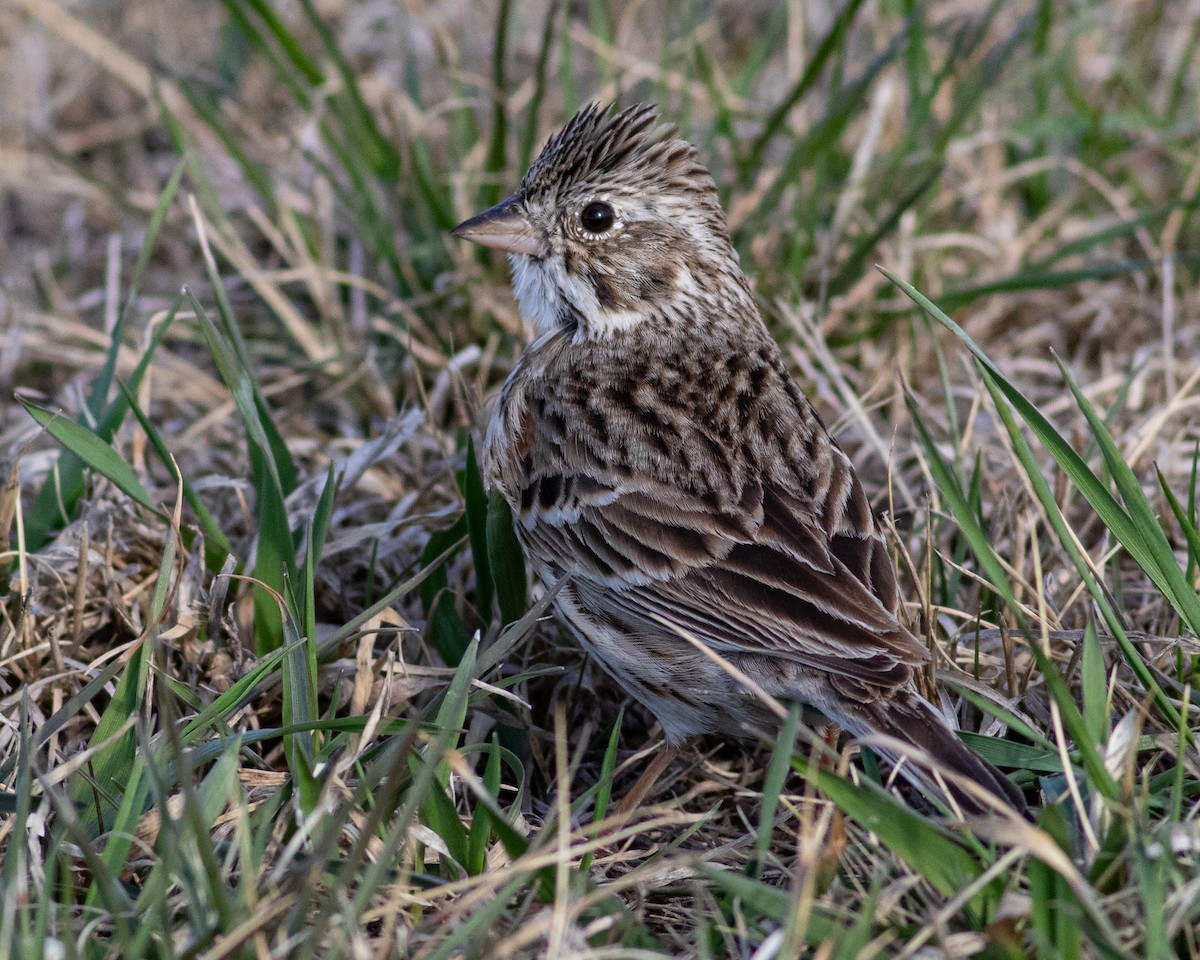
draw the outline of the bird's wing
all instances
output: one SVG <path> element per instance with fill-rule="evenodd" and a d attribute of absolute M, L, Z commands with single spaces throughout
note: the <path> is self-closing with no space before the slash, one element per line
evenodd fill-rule
<path fill-rule="evenodd" d="M 925 657 L 924 648 L 897 620 L 898 593 L 892 564 L 860 483 L 848 459 L 820 428 L 822 469 L 793 488 L 762 471 L 732 471 L 715 487 L 694 484 L 695 464 L 681 464 L 677 480 L 656 478 L 648 471 L 615 468 L 568 431 L 532 445 L 519 490 L 511 491 L 522 539 L 544 567 L 559 576 L 572 571 L 573 589 L 586 609 L 624 624 L 632 632 L 664 633 L 663 620 L 684 628 L 723 654 L 771 655 L 831 674 L 845 691 L 871 698 L 871 691 L 902 686 Z"/>

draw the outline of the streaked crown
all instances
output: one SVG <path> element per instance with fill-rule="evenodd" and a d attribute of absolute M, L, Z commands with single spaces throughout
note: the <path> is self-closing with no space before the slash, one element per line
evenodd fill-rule
<path fill-rule="evenodd" d="M 639 189 L 673 189 L 690 194 L 715 196 L 715 187 L 707 170 L 699 160 L 693 146 L 680 138 L 675 124 L 660 122 L 656 106 L 645 102 L 614 114 L 611 108 L 592 103 L 583 108 L 559 131 L 551 137 L 521 182 L 520 191 L 528 196 L 569 191 L 590 184 L 598 187 L 613 186 L 613 181 L 633 183 Z"/>
<path fill-rule="evenodd" d="M 525 315 L 541 332 L 569 324 L 588 337 L 604 336 L 652 320 L 656 330 L 686 320 L 688 301 L 706 291 L 731 290 L 736 297 L 745 290 L 714 183 L 692 145 L 680 138 L 676 126 L 661 122 L 655 106 L 642 103 L 619 112 L 590 103 L 550 138 L 512 197 L 457 227 L 455 234 L 511 253 L 515 292 Z"/>

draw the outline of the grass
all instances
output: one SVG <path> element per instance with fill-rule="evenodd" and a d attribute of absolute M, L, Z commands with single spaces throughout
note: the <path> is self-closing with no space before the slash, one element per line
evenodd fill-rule
<path fill-rule="evenodd" d="M 0 957 L 463 957 L 1200 957 L 1197 532 L 1200 191 L 1199 17 L 1183 3 L 1004 3 L 969 10 L 948 0 L 792 5 L 513 4 L 113 3 L 99 7 L 16 0 L 0 17 L 9 48 L 0 301 L 3 450 L 0 558 L 10 584 L 0 610 Z M 935 653 L 926 681 L 958 715 L 967 741 L 1038 797 L 1035 825 L 1001 817 L 967 826 L 904 802 L 871 761 L 824 763 L 790 746 L 699 742 L 673 761 L 631 818 L 614 812 L 661 742 L 651 717 L 623 697 L 547 617 L 552 598 L 528 579 L 502 502 L 483 491 L 472 442 L 524 336 L 501 260 L 450 241 L 446 229 L 512 188 L 539 142 L 582 101 L 656 99 L 712 162 L 744 264 L 790 364 L 862 473 L 889 530 L 912 623 Z"/>

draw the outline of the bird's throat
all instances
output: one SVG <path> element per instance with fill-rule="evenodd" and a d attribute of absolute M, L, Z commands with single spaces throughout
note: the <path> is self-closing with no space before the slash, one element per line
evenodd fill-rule
<path fill-rule="evenodd" d="M 592 282 L 585 276 L 567 271 L 559 257 L 537 258 L 515 255 L 510 258 L 513 272 L 513 288 L 523 319 L 532 326 L 536 337 L 564 327 L 574 328 L 578 340 L 600 340 L 629 332 L 654 317 L 657 305 L 649 303 L 629 309 L 615 309 L 603 306 Z"/>

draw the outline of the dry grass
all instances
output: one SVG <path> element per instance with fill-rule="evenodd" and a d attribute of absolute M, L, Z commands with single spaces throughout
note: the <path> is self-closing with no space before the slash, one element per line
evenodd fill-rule
<path fill-rule="evenodd" d="M 752 164 L 745 150 L 810 63 L 838 8 L 825 4 L 723 3 L 667 15 L 655 4 L 557 5 L 549 35 L 544 5 L 514 4 L 496 73 L 496 5 L 322 1 L 316 8 L 346 60 L 343 74 L 302 4 L 278 4 L 283 32 L 321 73 L 289 89 L 266 55 L 284 48 L 232 27 L 231 10 L 263 24 L 250 0 L 85 3 L 15 0 L 0 10 L 0 189 L 0 387 L 96 427 L 91 391 L 120 332 L 114 377 L 127 383 L 160 326 L 170 324 L 135 398 L 239 562 L 237 578 L 183 535 L 200 525 L 177 480 L 136 418 L 127 415 L 111 442 L 164 517 L 94 471 L 63 523 L 39 501 L 61 449 L 15 400 L 0 402 L 1 539 L 12 588 L 0 605 L 0 784 L 12 799 L 0 821 L 0 957 L 46 943 L 47 956 L 651 957 L 1200 955 L 1194 721 L 1196 637 L 1185 616 L 1041 446 L 1041 473 L 1169 706 L 1154 703 L 1087 591 L 964 347 L 871 266 L 880 262 L 945 308 L 1098 473 L 1097 435 L 1064 385 L 1057 353 L 1104 420 L 1158 515 L 1192 588 L 1197 565 L 1154 472 L 1194 518 L 1200 335 L 1200 132 L 1195 63 L 1200 10 L 1195 3 L 1002 4 L 986 19 L 974 4 L 934 0 L 905 21 L 909 3 L 866 3 Z M 700 145 L 725 191 L 741 254 L 790 361 L 888 515 L 912 620 L 929 636 L 945 700 L 1009 767 L 1048 806 L 1038 828 L 998 821 L 977 840 L 918 813 L 904 830 L 965 852 L 975 873 L 920 859 L 863 812 L 900 816 L 868 789 L 856 807 L 761 749 L 704 741 L 674 760 L 629 823 L 604 816 L 642 771 L 659 733 L 537 608 L 506 633 L 476 584 L 477 553 L 460 545 L 442 568 L 429 562 L 463 539 L 465 441 L 520 349 L 522 331 L 502 265 L 451 242 L 443 229 L 518 179 L 522 159 L 581 99 L 658 99 Z M 268 524 L 261 465 L 208 330 L 229 315 L 245 340 L 240 349 L 297 472 L 281 508 L 294 532 L 319 513 L 328 468 L 340 478 L 314 577 L 313 630 L 246 695 L 191 734 L 186 722 L 243 684 L 268 651 L 254 559 L 297 543 Z M 1033 647 L 1058 668 L 1118 789 L 1105 799 Z M 930 456 L 947 462 L 1012 588 L 1007 600 L 973 545 Z M 183 156 L 183 180 L 156 231 L 152 213 Z M 393 155 L 355 120 L 358 96 Z M 361 625 L 350 620 L 390 593 L 394 601 Z M 453 657 L 479 629 L 479 661 Z M 454 856 L 459 835 L 471 844 L 476 870 Z M 154 243 L 131 301 L 130 283 L 149 238 Z M 983 704 L 1042 739 L 1011 733 Z M 316 691 L 295 685 L 310 665 Z M 113 822 L 135 829 L 126 849 Z"/>

